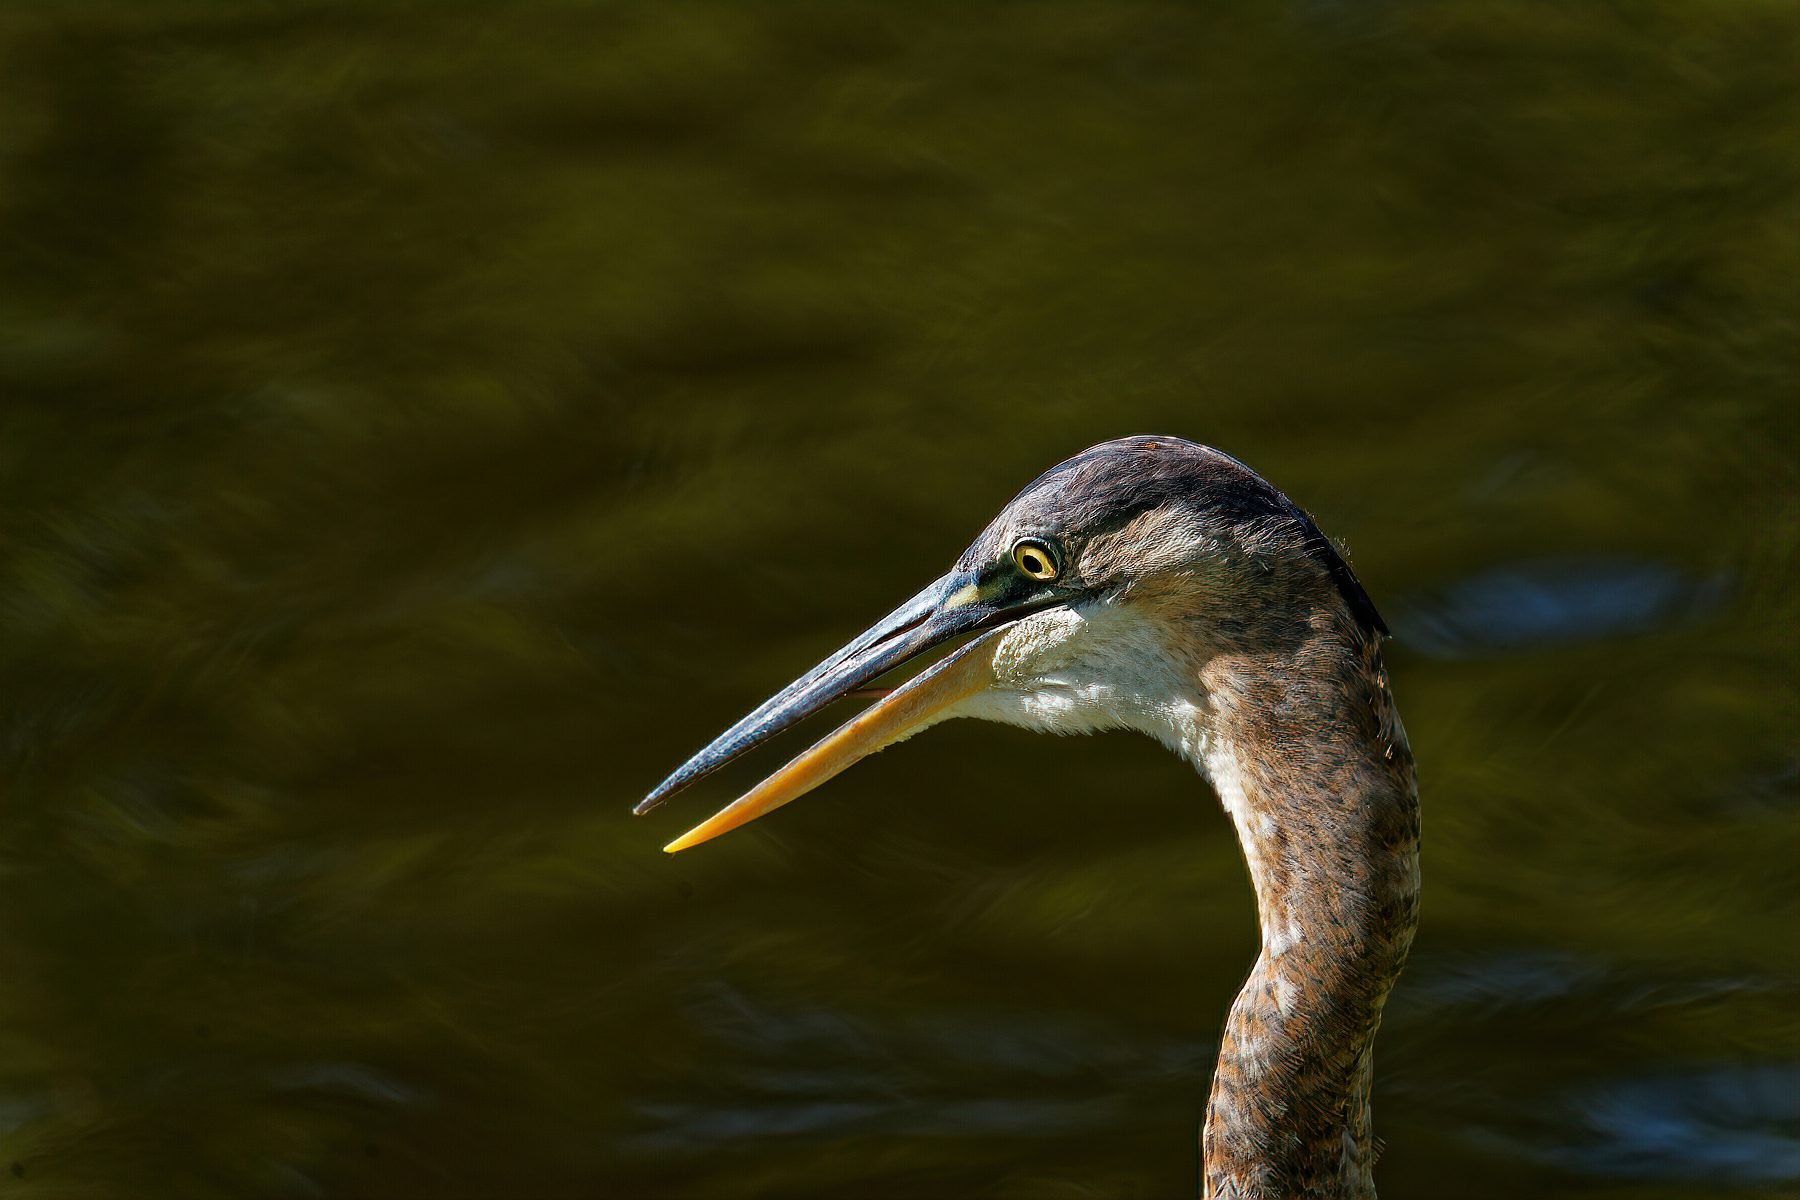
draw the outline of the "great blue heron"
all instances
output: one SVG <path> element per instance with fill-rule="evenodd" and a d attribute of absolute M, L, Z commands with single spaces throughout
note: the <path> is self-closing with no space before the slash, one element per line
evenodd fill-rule
<path fill-rule="evenodd" d="M 1417 925 L 1419 814 L 1413 762 L 1378 650 L 1386 626 L 1351 570 L 1306 514 L 1241 462 L 1213 449 L 1170 436 L 1137 436 L 1101 444 L 1043 473 L 997 515 L 950 572 L 731 727 L 639 803 L 640 814 L 744 752 L 935 645 L 969 634 L 967 643 L 875 703 L 666 849 L 674 852 L 710 839 L 802 795 L 865 756 L 949 717 L 973 716 L 1061 734 L 1130 727 L 1160 740 L 1208 778 L 1234 823 L 1257 897 L 1262 950 L 1225 1023 L 1202 1134 L 1202 1188 L 1207 1197 L 1373 1197 L 1370 1104 L 1372 1044 L 1384 1003 L 1401 969 Z"/>

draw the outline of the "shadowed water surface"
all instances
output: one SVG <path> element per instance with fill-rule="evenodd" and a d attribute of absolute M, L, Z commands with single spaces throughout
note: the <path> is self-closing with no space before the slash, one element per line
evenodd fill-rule
<path fill-rule="evenodd" d="M 869 762 L 778 816 L 674 859 L 657 848 L 795 747 L 737 764 L 647 820 L 629 805 L 718 729 L 943 570 L 998 506 L 1039 470 L 1098 439 L 1159 430 L 1211 442 L 1262 470 L 1343 542 L 1398 633 L 1388 660 L 1422 772 L 1426 886 L 1420 939 L 1379 1041 L 1375 1103 L 1384 1197 L 1791 1195 L 1800 1184 L 1800 751 L 1795 734 L 1796 22 L 1789 6 L 1755 3 L 1368 5 L 249 4 L 72 2 L 0 13 L 0 1194 L 12 1196 L 1163 1196 L 1192 1192 L 1197 1130 L 1219 1024 L 1257 945 L 1250 892 L 1228 823 L 1194 772 L 1142 738 L 1053 739 L 958 723 Z"/>

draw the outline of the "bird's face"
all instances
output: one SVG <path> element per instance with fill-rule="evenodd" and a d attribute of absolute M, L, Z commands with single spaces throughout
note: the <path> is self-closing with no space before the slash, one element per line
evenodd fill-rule
<path fill-rule="evenodd" d="M 1197 667 L 1218 649 L 1212 633 L 1231 629 L 1246 588 L 1264 587 L 1293 573 L 1270 568 L 1277 559 L 1297 552 L 1302 558 L 1297 579 L 1330 582 L 1325 566 L 1306 557 L 1309 520 L 1235 459 L 1175 438 L 1136 438 L 1101 445 L 1045 473 L 1002 510 L 945 575 L 735 724 L 676 771 L 636 807 L 640 813 L 783 730 L 928 650 L 964 637 L 971 640 L 890 692 L 707 821 L 665 847 L 673 852 L 706 841 L 799 797 L 868 755 L 952 716 L 971 716 L 1066 734 L 1118 727 L 1139 728 L 1191 753 L 1180 732 L 1204 704 Z"/>

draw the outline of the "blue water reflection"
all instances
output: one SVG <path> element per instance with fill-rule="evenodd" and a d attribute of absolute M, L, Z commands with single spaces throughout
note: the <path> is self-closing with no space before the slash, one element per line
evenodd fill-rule
<path fill-rule="evenodd" d="M 1717 613 L 1730 597 L 1730 581 L 1723 573 L 1697 578 L 1665 565 L 1622 558 L 1564 558 L 1518 564 L 1482 572 L 1402 604 L 1393 626 L 1408 647 L 1431 655 L 1450 658 L 1511 653 L 1572 642 L 1631 635 L 1672 628 Z"/>
<path fill-rule="evenodd" d="M 1191 436 L 1243 458 L 1319 517 L 1397 631 L 1386 664 L 1420 767 L 1424 826 L 1421 930 L 1375 1051 L 1384 1200 L 1792 1193 L 1800 1032 L 1800 592 L 1796 579 L 1796 89 L 1792 6 L 1729 1 L 903 6 L 878 0 L 440 5 L 89 0 L 8 7 L 0 27 L 0 1184 L 24 1196 L 620 1197 L 667 1200 L 1188 1196 L 1218 1027 L 1257 950 L 1253 900 L 1229 821 L 1193 769 L 1136 735 L 1061 740 L 957 721 L 882 754 L 768 820 L 674 859 L 658 847 L 810 732 L 636 820 L 630 804 L 717 730 L 938 574 L 1018 486 L 1084 445 L 1142 430 Z"/>

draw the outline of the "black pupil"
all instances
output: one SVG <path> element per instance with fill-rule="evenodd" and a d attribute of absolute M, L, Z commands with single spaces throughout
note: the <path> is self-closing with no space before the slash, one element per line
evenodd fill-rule
<path fill-rule="evenodd" d="M 1025 556 L 1025 563 L 1028 573 L 1039 574 L 1043 573 L 1045 566 L 1043 559 L 1037 553 L 1028 551 Z"/>

